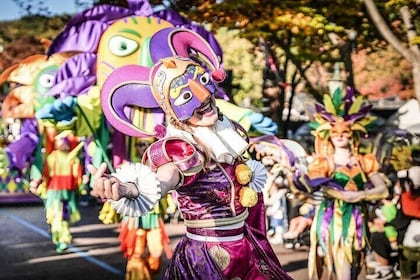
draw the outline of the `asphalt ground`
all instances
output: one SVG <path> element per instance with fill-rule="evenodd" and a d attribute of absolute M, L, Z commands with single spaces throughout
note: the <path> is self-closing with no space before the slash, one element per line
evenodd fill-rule
<path fill-rule="evenodd" d="M 71 226 L 73 241 L 68 250 L 60 254 L 56 253 L 45 219 L 43 205 L 35 204 L 0 205 L 0 280 L 75 280 L 94 280 L 98 279 L 105 280 L 115 280 L 124 279 L 126 261 L 119 250 L 118 231 L 118 224 L 104 225 L 98 219 L 98 215 L 101 205 L 95 203 L 89 206 L 80 208 L 82 218 L 80 222 Z M 287 249 L 282 245 L 272 245 L 284 269 L 290 274 L 293 279 L 302 280 L 307 279 L 307 261 L 308 251 L 306 246 L 297 250 Z M 171 241 L 170 246 L 174 249 L 178 240 L 184 233 L 185 229 L 182 223 L 168 223 L 164 225 Z M 161 270 L 155 275 L 153 279 L 161 279 L 164 269 L 168 263 L 168 259 L 164 256 Z"/>

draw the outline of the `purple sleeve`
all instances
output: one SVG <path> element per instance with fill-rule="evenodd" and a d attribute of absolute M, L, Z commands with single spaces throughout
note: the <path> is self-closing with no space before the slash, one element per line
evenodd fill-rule
<path fill-rule="evenodd" d="M 5 150 L 8 155 L 9 159 L 9 167 L 12 168 L 23 169 L 31 159 L 34 152 L 39 141 L 39 136 L 37 124 L 36 119 L 25 119 L 22 124 L 21 137 L 16 141 L 7 146 Z"/>

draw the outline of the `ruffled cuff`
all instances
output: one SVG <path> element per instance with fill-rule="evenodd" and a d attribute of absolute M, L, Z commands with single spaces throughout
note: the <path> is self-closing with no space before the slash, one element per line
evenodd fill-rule
<path fill-rule="evenodd" d="M 125 216 L 138 217 L 146 214 L 151 211 L 161 198 L 161 189 L 155 173 L 147 166 L 137 163 L 128 163 L 118 168 L 112 175 L 119 179 L 123 183 L 134 183 L 138 189 L 139 195 L 136 199 L 124 197 L 117 201 L 109 200 L 112 206 L 116 211 L 118 213 Z"/>

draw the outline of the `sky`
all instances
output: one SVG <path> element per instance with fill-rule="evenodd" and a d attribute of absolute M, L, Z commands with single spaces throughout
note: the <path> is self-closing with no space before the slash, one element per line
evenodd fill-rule
<path fill-rule="evenodd" d="M 78 10 L 73 0 L 44 0 L 46 6 L 50 10 L 53 15 L 66 14 L 72 14 L 82 11 Z M 0 21 L 5 21 L 18 19 L 22 17 L 26 13 L 20 9 L 16 3 L 12 0 L 0 0 Z M 39 0 L 26 0 L 34 3 L 35 4 L 39 2 Z"/>

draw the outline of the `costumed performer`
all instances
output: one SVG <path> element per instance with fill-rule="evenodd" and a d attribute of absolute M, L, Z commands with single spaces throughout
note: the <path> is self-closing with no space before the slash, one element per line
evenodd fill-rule
<path fill-rule="evenodd" d="M 102 96 L 104 111 L 109 121 L 117 128 L 134 136 L 142 134 L 124 117 L 124 109 L 114 102 L 134 95 L 140 98 L 129 100 L 140 107 L 161 108 L 169 118 L 169 125 L 156 127 L 156 137 L 160 139 L 148 148 L 142 162 L 148 165 L 136 164 L 117 170 L 112 176 L 105 174 L 106 164 L 101 165 L 98 169 L 89 165 L 89 170 L 95 178 L 93 194 L 110 200 L 114 208 L 123 215 L 143 215 L 151 210 L 159 200 L 170 191 L 176 191 L 179 208 L 183 216 L 187 231 L 186 235 L 179 242 L 163 279 L 230 279 L 236 277 L 243 279 L 291 279 L 282 268 L 265 235 L 266 228 L 264 206 L 261 192 L 267 176 L 264 166 L 259 162 L 245 158 L 248 142 L 240 127 L 219 113 L 215 105 L 214 94 L 219 90 L 214 81 L 220 81 L 223 71 L 214 57 L 207 57 L 214 67 L 211 72 L 206 70 L 196 62 L 188 58 L 175 56 L 162 59 L 151 68 L 132 65 L 119 68 L 110 75 L 104 85 Z M 178 30 L 180 36 L 184 30 Z"/>
<path fill-rule="evenodd" d="M 47 222 L 50 226 L 51 230 L 52 240 L 56 247 L 56 251 L 60 253 L 67 249 L 72 240 L 70 229 L 70 224 L 74 223 L 80 220 L 80 213 L 78 207 L 79 186 L 81 186 L 82 172 L 82 166 L 78 157 L 78 153 L 83 146 L 82 142 L 72 149 L 71 145 L 74 140 L 70 131 L 64 131 L 55 136 L 55 149 L 51 153 L 47 155 L 42 178 L 35 179 L 31 181 L 30 186 L 33 193 L 40 195 L 44 198 L 46 217 Z"/>
<path fill-rule="evenodd" d="M 308 267 L 309 279 L 314 276 L 320 278 L 323 272 L 322 267 L 326 266 L 329 280 L 334 274 L 337 279 L 357 279 L 364 257 L 368 233 L 367 222 L 367 201 L 376 201 L 388 196 L 388 187 L 385 179 L 378 171 L 379 165 L 373 153 L 361 154 L 357 151 L 359 142 L 361 136 L 368 133 L 367 129 L 373 124 L 374 117 L 367 115 L 372 106 L 366 104 L 362 96 L 355 97 L 353 91 L 349 90 L 344 96 L 339 88 L 332 96 L 324 95 L 324 104 L 315 104 L 315 121 L 311 123 L 314 128 L 315 142 L 315 153 L 313 161 L 309 165 L 307 175 L 301 176 L 299 180 L 295 180 L 296 187 L 309 192 L 321 191 L 324 195 L 323 199 L 316 209 L 311 228 L 310 239 L 310 247 Z"/>

